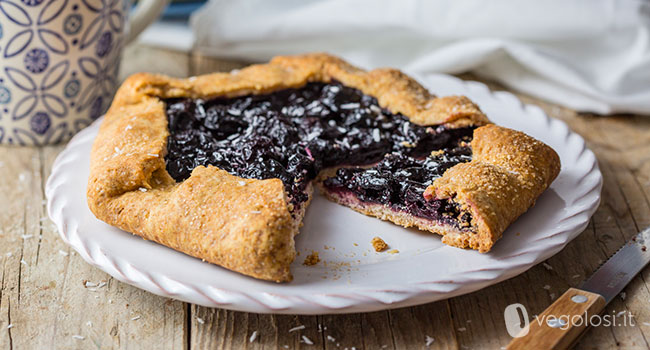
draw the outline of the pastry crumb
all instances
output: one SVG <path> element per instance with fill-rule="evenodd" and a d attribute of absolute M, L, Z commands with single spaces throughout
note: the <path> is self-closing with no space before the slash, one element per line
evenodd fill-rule
<path fill-rule="evenodd" d="M 371 241 L 371 243 L 376 252 L 381 252 L 385 250 L 389 247 L 388 245 L 382 238 L 378 237 L 374 237 Z"/>
<path fill-rule="evenodd" d="M 399 252 L 400 251 L 396 249 L 392 249 L 392 250 L 387 251 L 387 253 L 392 254 L 398 254 Z"/>
<path fill-rule="evenodd" d="M 311 266 L 318 264 L 320 262 L 319 253 L 316 251 L 314 251 L 312 250 L 311 254 L 306 257 L 302 265 Z"/>

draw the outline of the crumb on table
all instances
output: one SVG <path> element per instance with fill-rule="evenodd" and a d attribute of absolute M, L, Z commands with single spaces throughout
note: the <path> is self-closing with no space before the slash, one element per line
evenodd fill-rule
<path fill-rule="evenodd" d="M 394 254 L 398 254 L 399 252 L 400 251 L 396 249 L 392 249 L 392 250 L 387 251 L 387 253 Z"/>
<path fill-rule="evenodd" d="M 317 264 L 320 262 L 319 253 L 316 251 L 312 250 L 311 254 L 306 257 L 303 263 L 304 265 L 308 266 L 312 266 Z"/>
<path fill-rule="evenodd" d="M 374 237 L 371 241 L 371 243 L 376 252 L 381 252 L 388 248 L 388 244 L 382 239 L 379 237 Z"/>

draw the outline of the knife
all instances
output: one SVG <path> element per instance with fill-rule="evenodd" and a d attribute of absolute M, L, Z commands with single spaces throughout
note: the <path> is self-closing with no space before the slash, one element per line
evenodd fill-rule
<path fill-rule="evenodd" d="M 518 336 L 514 338 L 507 347 L 508 350 L 533 349 L 567 349 L 574 345 L 582 334 L 592 322 L 593 317 L 599 314 L 650 261 L 650 226 L 632 238 L 602 265 L 578 288 L 570 288 L 541 314 L 522 329 Z"/>

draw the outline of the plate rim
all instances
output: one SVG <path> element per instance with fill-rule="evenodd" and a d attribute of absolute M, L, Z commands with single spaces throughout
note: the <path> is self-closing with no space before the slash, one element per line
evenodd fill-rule
<path fill-rule="evenodd" d="M 65 203 L 56 189 L 61 186 L 61 168 L 70 161 L 68 156 L 72 150 L 94 139 L 93 129 L 97 129 L 103 117 L 73 137 L 64 150 L 57 156 L 46 184 L 47 207 L 48 215 L 55 224 L 62 239 L 76 250 L 85 261 L 99 268 L 119 280 L 155 294 L 209 307 L 216 307 L 248 312 L 294 314 L 322 314 L 366 312 L 410 306 L 448 298 L 476 291 L 518 275 L 559 252 L 585 229 L 600 202 L 603 180 L 595 155 L 587 146 L 583 137 L 572 131 L 564 121 L 549 117 L 540 107 L 524 103 L 511 93 L 503 91 L 491 91 L 485 84 L 474 81 L 466 81 L 444 74 L 432 74 L 425 76 L 410 73 L 418 82 L 433 78 L 446 80 L 467 90 L 471 97 L 471 92 L 483 94 L 507 104 L 515 104 L 531 116 L 548 125 L 549 130 L 561 130 L 566 142 L 572 137 L 580 149 L 577 153 L 577 159 L 591 158 L 592 166 L 583 176 L 596 176 L 593 186 L 575 199 L 572 205 L 588 197 L 588 201 L 580 206 L 580 210 L 567 217 L 562 217 L 557 223 L 569 221 L 570 225 L 553 233 L 550 237 L 565 237 L 541 249 L 530 248 L 516 255 L 520 258 L 525 255 L 530 258 L 516 265 L 490 270 L 492 274 L 489 278 L 480 276 L 484 271 L 468 271 L 464 281 L 434 281 L 390 287 L 380 290 L 355 288 L 347 294 L 335 294 L 321 293 L 299 296 L 290 294 L 284 295 L 259 291 L 247 292 L 204 285 L 200 286 L 166 277 L 163 271 L 145 271 L 122 257 L 108 256 L 96 240 L 82 239 L 78 230 L 80 226 L 72 217 L 62 215 Z"/>

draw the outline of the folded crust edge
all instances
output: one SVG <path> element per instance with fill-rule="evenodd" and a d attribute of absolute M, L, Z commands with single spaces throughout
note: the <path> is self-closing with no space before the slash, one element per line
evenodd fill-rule
<path fill-rule="evenodd" d="M 424 191 L 425 198 L 449 199 L 460 205 L 462 211 L 468 211 L 472 214 L 471 229 L 443 235 L 443 242 L 453 246 L 476 249 L 483 253 L 488 252 L 503 233 L 516 219 L 534 205 L 537 199 L 550 185 L 560 172 L 561 165 L 559 157 L 551 147 L 521 132 L 491 124 L 476 129 L 471 144 L 473 154 L 471 162 L 459 164 L 449 169 Z"/>

